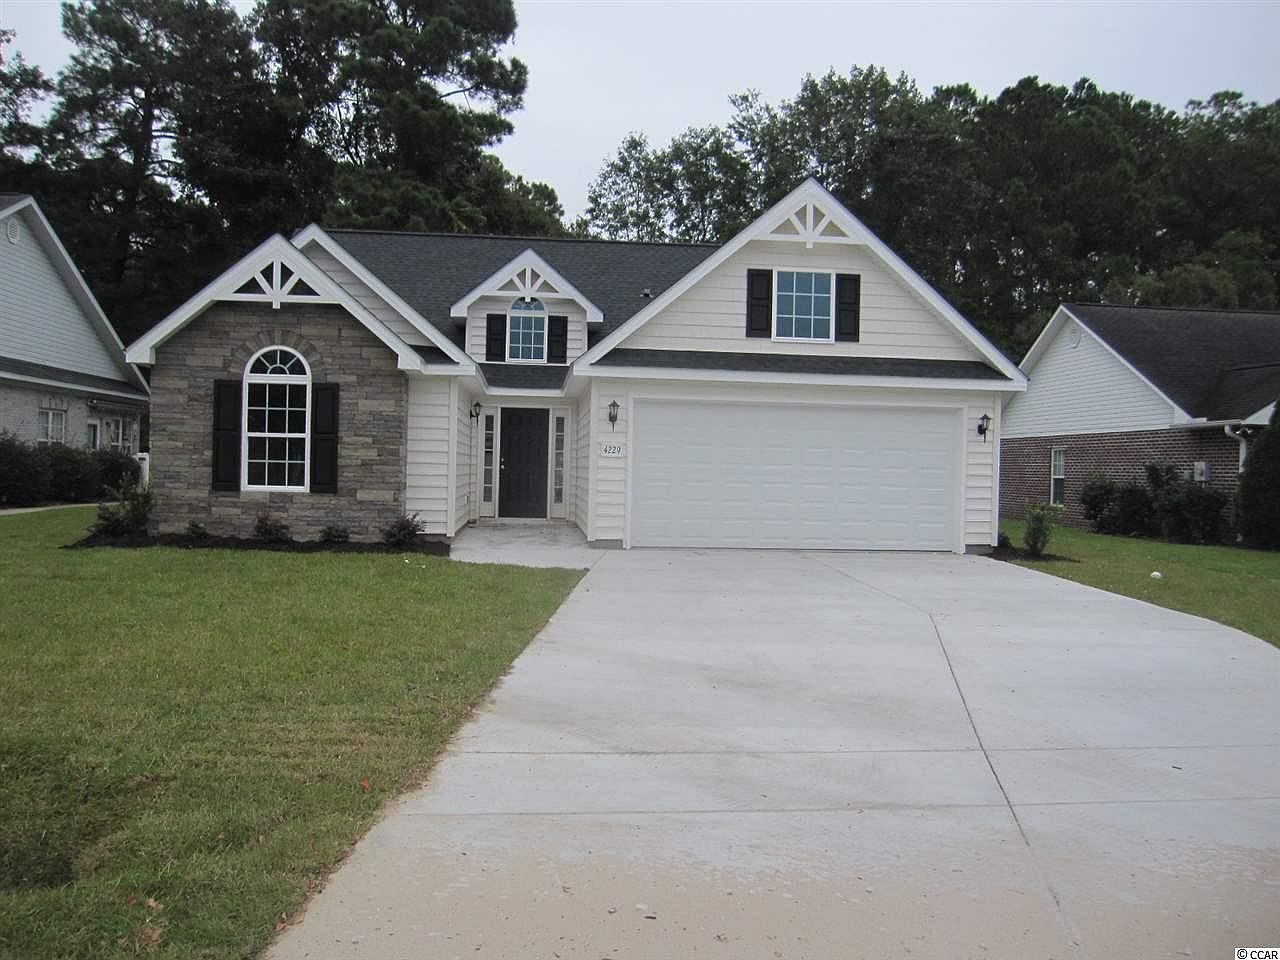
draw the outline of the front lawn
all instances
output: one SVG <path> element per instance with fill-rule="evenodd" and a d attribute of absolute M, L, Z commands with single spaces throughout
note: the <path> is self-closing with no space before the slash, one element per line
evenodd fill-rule
<path fill-rule="evenodd" d="M 0 956 L 16 958 L 241 958 L 257 955 L 279 924 L 293 921 L 304 901 L 373 821 L 381 803 L 420 780 L 447 739 L 577 583 L 580 572 L 468 565 L 417 555 L 310 555 L 158 548 L 58 550 L 82 534 L 94 511 L 83 508 L 0 518 Z"/>
<path fill-rule="evenodd" d="M 1018 560 L 1019 565 L 1220 622 L 1280 645 L 1280 553 L 1226 547 L 1173 544 L 1154 540 L 1102 535 L 1069 528 L 1056 528 L 1047 551 L 1079 562 Z M 1023 522 L 1006 520 L 1000 526 L 1016 546 L 1022 546 Z M 1162 574 L 1161 580 L 1150 577 L 1155 570 Z"/>

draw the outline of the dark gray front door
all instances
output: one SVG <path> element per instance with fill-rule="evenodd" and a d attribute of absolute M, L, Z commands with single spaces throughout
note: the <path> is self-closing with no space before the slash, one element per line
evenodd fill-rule
<path fill-rule="evenodd" d="M 499 516 L 518 518 L 545 518 L 547 514 L 547 486 L 549 409 L 504 408 L 501 413 Z"/>

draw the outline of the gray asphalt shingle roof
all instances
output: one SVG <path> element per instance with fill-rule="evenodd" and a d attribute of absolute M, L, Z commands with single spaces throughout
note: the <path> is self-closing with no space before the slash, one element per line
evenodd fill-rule
<path fill-rule="evenodd" d="M 592 343 L 617 327 L 649 303 L 645 289 L 655 298 L 718 248 L 711 244 L 679 244 L 447 234 L 331 230 L 327 233 L 455 344 L 464 346 L 464 327 L 449 316 L 453 303 L 527 249 L 533 249 L 605 314 L 601 330 L 592 329 Z"/>
<path fill-rule="evenodd" d="M 956 379 L 1008 380 L 1006 376 L 983 362 L 900 358 L 836 356 L 784 355 L 768 353 L 738 353 L 714 351 L 683 351 L 615 348 L 600 358 L 599 364 L 643 367 L 865 376 L 926 377 Z"/>
<path fill-rule="evenodd" d="M 1189 415 L 1215 421 L 1248 417 L 1280 397 L 1280 313 L 1072 303 L 1063 305 Z"/>

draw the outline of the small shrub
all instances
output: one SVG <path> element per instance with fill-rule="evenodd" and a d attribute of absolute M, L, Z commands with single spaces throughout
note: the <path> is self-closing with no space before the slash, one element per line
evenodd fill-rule
<path fill-rule="evenodd" d="M 1195 483 L 1180 480 L 1160 486 L 1154 497 L 1154 508 L 1161 536 L 1171 541 L 1183 543 L 1221 543 L 1223 538 L 1224 512 L 1228 499 L 1222 492 Z"/>
<path fill-rule="evenodd" d="M 1255 546 L 1270 549 L 1280 549 L 1280 403 L 1277 404 L 1269 425 L 1249 445 L 1243 473 L 1240 478 L 1237 494 L 1237 523 L 1239 531 L 1247 542 Z"/>
<path fill-rule="evenodd" d="M 1103 532 L 1102 527 L 1114 503 L 1118 485 L 1105 475 L 1095 474 L 1088 478 L 1082 488 L 1080 499 L 1084 515 L 1090 522 L 1095 532 Z"/>
<path fill-rule="evenodd" d="M 998 549 L 1007 550 L 1012 549 L 1013 544 L 1008 534 L 1001 531 L 998 536 L 997 547 Z"/>
<path fill-rule="evenodd" d="M 1037 504 L 1026 507 L 1025 515 L 1024 545 L 1029 555 L 1037 558 L 1042 556 L 1051 538 L 1061 507 L 1050 504 Z"/>
<path fill-rule="evenodd" d="M 403 547 L 413 545 L 417 536 L 422 532 L 423 526 L 416 512 L 412 515 L 405 515 L 397 519 L 383 531 L 383 540 L 386 545 Z"/>
<path fill-rule="evenodd" d="M 1155 530 L 1155 514 L 1151 495 L 1145 486 L 1131 482 L 1118 485 L 1112 502 L 1103 518 L 1099 528 L 1100 532 L 1137 536 L 1150 536 Z"/>
<path fill-rule="evenodd" d="M 27 443 L 9 434 L 0 433 L 0 504 L 11 507 L 36 505 L 49 500 L 52 476 L 48 454 L 41 445 Z"/>
<path fill-rule="evenodd" d="M 108 489 L 107 496 L 110 502 L 99 503 L 97 519 L 91 529 L 96 534 L 113 537 L 121 537 L 146 534 L 154 497 L 149 487 L 140 486 L 127 479 L 121 487 Z"/>
<path fill-rule="evenodd" d="M 94 451 L 92 456 L 99 474 L 101 487 L 98 496 L 105 496 L 108 490 L 121 488 L 126 481 L 136 485 L 140 482 L 141 467 L 137 460 L 130 455 L 117 450 L 108 448 Z"/>
<path fill-rule="evenodd" d="M 203 541 L 209 539 L 209 534 L 205 525 L 197 521 L 193 520 L 188 523 L 186 530 L 186 535 L 191 539 L 195 541 Z"/>
<path fill-rule="evenodd" d="M 340 525 L 327 525 L 320 531 L 319 540 L 324 543 L 345 543 L 350 541 L 350 532 L 347 527 Z"/>
<path fill-rule="evenodd" d="M 49 496 L 55 500 L 69 502 L 88 502 L 98 498 L 102 491 L 99 464 L 91 452 L 62 444 L 49 444 L 46 453 L 50 469 L 50 479 Z"/>
<path fill-rule="evenodd" d="M 272 516 L 269 512 L 264 510 L 258 513 L 255 524 L 255 537 L 263 542 L 274 543 L 282 543 L 290 541 L 289 524 Z"/>
<path fill-rule="evenodd" d="M 1171 464 L 1165 463 L 1148 463 L 1144 469 L 1148 487 L 1153 498 L 1164 490 L 1185 482 L 1179 469 Z"/>

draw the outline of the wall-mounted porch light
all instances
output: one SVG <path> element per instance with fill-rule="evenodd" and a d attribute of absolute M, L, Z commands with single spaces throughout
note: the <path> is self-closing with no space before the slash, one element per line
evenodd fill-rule
<path fill-rule="evenodd" d="M 608 411 L 608 421 L 611 425 L 611 430 L 616 429 L 616 424 L 620 409 L 620 404 L 615 400 L 609 404 Z"/>
<path fill-rule="evenodd" d="M 985 413 L 978 419 L 977 428 L 977 434 L 982 438 L 985 444 L 987 436 L 989 431 L 991 422 L 991 417 Z"/>
<path fill-rule="evenodd" d="M 482 405 L 478 400 L 472 404 L 470 411 L 470 418 L 477 421 L 482 411 Z"/>

